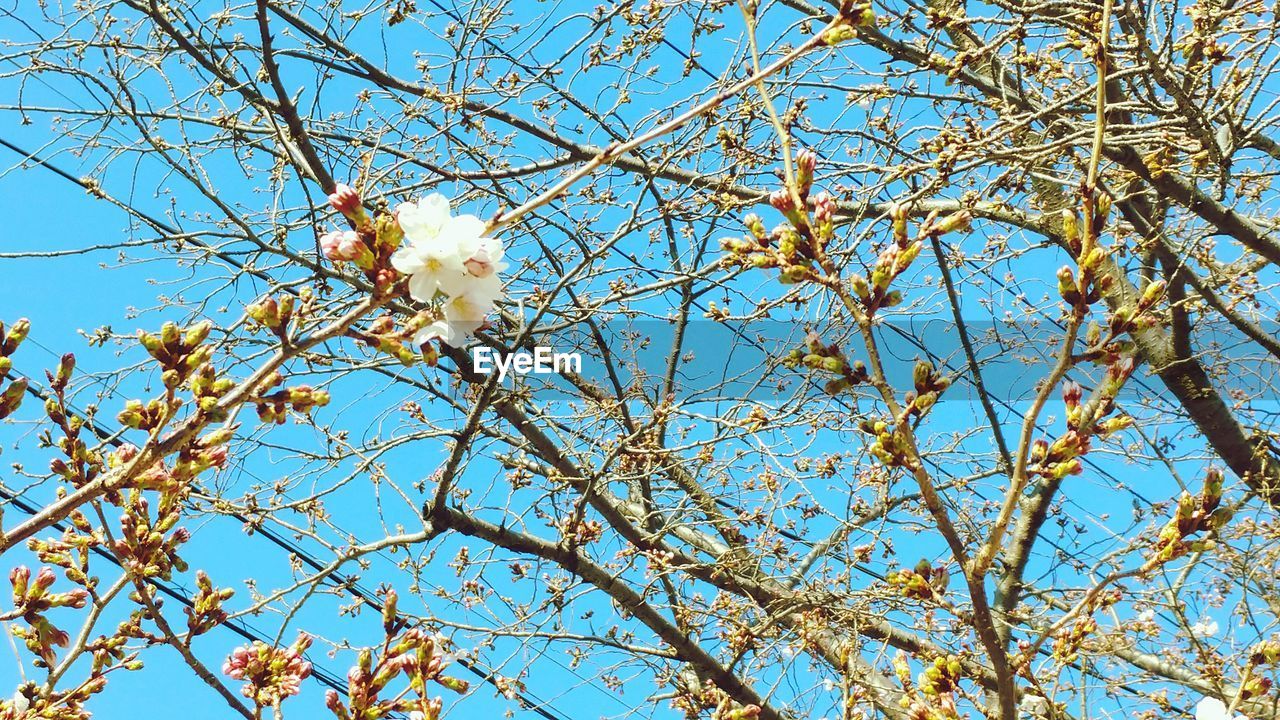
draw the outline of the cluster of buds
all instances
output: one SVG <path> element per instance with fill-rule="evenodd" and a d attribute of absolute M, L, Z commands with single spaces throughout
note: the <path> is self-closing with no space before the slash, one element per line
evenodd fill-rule
<path fill-rule="evenodd" d="M 1090 451 L 1095 438 L 1105 439 L 1132 426 L 1133 418 L 1122 414 L 1106 417 L 1114 410 L 1116 397 L 1134 371 L 1135 365 L 1132 356 L 1119 357 L 1108 366 L 1108 370 L 1099 387 L 1097 401 L 1087 404 L 1083 403 L 1083 389 L 1076 381 L 1068 381 L 1063 385 L 1062 395 L 1066 411 L 1067 431 L 1051 443 L 1043 439 L 1036 440 L 1032 445 L 1028 469 L 1029 473 L 1054 480 L 1061 480 L 1069 475 L 1077 475 L 1084 471 L 1082 459 Z"/>
<path fill-rule="evenodd" d="M 151 466 L 136 472 L 130 484 L 132 488 L 151 490 L 165 490 L 173 488 L 176 484 L 173 480 L 168 468 L 162 461 L 158 461 Z M 113 470 L 121 469 L 133 460 L 140 452 L 136 445 L 125 443 L 107 455 L 107 466 Z M 116 504 L 120 502 L 119 493 L 107 495 L 111 502 Z"/>
<path fill-rule="evenodd" d="M 18 378 L 6 386 L 5 379 L 12 366 L 11 356 L 27 336 L 30 328 L 30 321 L 24 318 L 14 323 L 6 334 L 4 326 L 0 322 L 0 421 L 12 414 L 19 408 L 29 384 L 25 378 Z"/>
<path fill-rule="evenodd" d="M 85 420 L 69 411 L 66 397 L 67 387 L 75 365 L 75 355 L 67 354 L 62 357 L 55 373 L 45 372 L 49 382 L 50 393 L 45 403 L 45 414 L 63 432 L 56 445 L 66 458 L 56 458 L 50 461 L 50 470 L 74 486 L 79 487 L 95 479 L 102 469 L 104 464 L 102 455 L 89 447 L 79 436 Z"/>
<path fill-rule="evenodd" d="M 810 197 L 817 165 L 817 155 L 810 149 L 797 154 L 794 184 L 771 193 L 769 203 L 786 218 L 787 222 L 767 233 L 762 220 L 755 214 L 748 215 L 744 220 L 750 234 L 743 238 L 727 238 L 720 244 L 727 254 L 724 261 L 727 265 L 765 269 L 776 268 L 780 270 L 779 281 L 787 285 L 817 278 L 813 264 L 834 237 L 834 223 L 835 201 L 827 192 L 820 192 Z M 813 214 L 812 221 L 808 213 L 811 209 Z"/>
<path fill-rule="evenodd" d="M 235 381 L 229 378 L 218 378 L 216 370 L 212 364 L 206 364 L 197 371 L 190 382 L 190 387 L 196 406 L 201 414 L 211 422 L 219 422 L 227 418 L 228 411 L 220 406 L 221 399 L 235 386 Z"/>
<path fill-rule="evenodd" d="M 1258 699 L 1267 696 L 1272 690 L 1274 681 L 1258 672 L 1264 666 L 1280 666 L 1280 641 L 1273 639 L 1258 642 L 1251 648 L 1247 667 L 1240 684 L 1240 700 Z"/>
<path fill-rule="evenodd" d="M 284 292 L 278 301 L 274 296 L 267 295 L 245 308 L 246 315 L 257 325 L 274 334 L 283 341 L 288 341 L 290 334 L 290 325 L 294 317 L 295 296 Z"/>
<path fill-rule="evenodd" d="M 120 534 L 112 546 L 113 553 L 136 577 L 170 579 L 174 570 L 185 572 L 189 565 L 178 556 L 178 547 L 189 539 L 190 533 L 184 528 L 175 528 L 182 516 L 181 501 L 177 499 L 163 500 L 154 522 L 150 516 L 150 506 L 146 498 L 135 491 L 131 496 L 120 519 Z"/>
<path fill-rule="evenodd" d="M 101 544 L 100 538 L 82 512 L 75 510 L 67 516 L 71 526 L 64 531 L 62 537 L 57 539 L 48 539 L 34 538 L 28 541 L 28 547 L 36 556 L 39 561 L 61 569 L 65 577 L 72 582 L 85 587 L 93 587 L 98 580 L 89 576 L 89 557 L 94 548 Z"/>
<path fill-rule="evenodd" d="M 794 349 L 782 359 L 782 364 L 787 367 L 803 366 L 812 370 L 825 372 L 838 376 L 825 383 L 824 390 L 833 395 L 868 381 L 869 375 L 864 363 L 858 360 L 850 364 L 837 344 L 824 344 L 817 333 L 811 332 L 806 335 L 804 347 Z"/>
<path fill-rule="evenodd" d="M 1098 388 L 1098 397 L 1091 407 L 1082 404 L 1083 388 L 1075 381 L 1068 381 L 1063 387 L 1063 398 L 1067 413 L 1067 425 L 1070 430 L 1089 433 L 1105 438 L 1129 427 L 1133 424 L 1132 418 L 1126 415 L 1118 415 L 1108 418 L 1114 409 L 1117 397 L 1136 369 L 1134 358 L 1129 355 L 1114 355 Z"/>
<path fill-rule="evenodd" d="M 918 686 L 925 695 L 935 696 L 953 693 L 959 689 L 959 682 L 963 676 L 963 667 L 959 658 L 954 655 L 948 655 L 944 657 L 936 657 L 932 663 L 928 665 L 918 678 Z"/>
<path fill-rule="evenodd" d="M 671 701 L 673 706 L 691 719 L 701 716 L 710 709 L 712 720 L 751 720 L 760 716 L 761 708 L 753 704 L 744 705 L 733 700 L 729 695 L 710 681 L 699 678 L 691 668 L 684 668 L 675 679 L 676 691 Z"/>
<path fill-rule="evenodd" d="M 131 399 L 126 402 L 125 407 L 117 416 L 118 421 L 124 426 L 134 429 L 150 432 L 160 427 L 170 419 L 176 409 L 172 404 L 158 399 L 151 400 L 144 405 L 141 400 Z"/>
<path fill-rule="evenodd" d="M 1109 196 L 1101 193 L 1084 193 L 1083 208 L 1083 222 L 1072 208 L 1064 208 L 1061 212 L 1063 238 L 1068 248 L 1078 260 L 1083 272 L 1086 264 L 1095 269 L 1108 254 L 1105 250 L 1097 246 L 1097 241 L 1101 236 L 1106 225 L 1113 203 Z"/>
<path fill-rule="evenodd" d="M 196 636 L 205 633 L 226 621 L 228 616 L 223 607 L 223 603 L 234 595 L 234 590 L 227 588 L 217 589 L 204 571 L 198 570 L 196 574 L 197 589 L 190 607 L 186 608 L 187 624 L 190 636 Z"/>
<path fill-rule="evenodd" d="M 68 634 L 55 626 L 44 616 L 51 609 L 66 607 L 75 609 L 84 608 L 88 599 L 88 592 L 80 587 L 66 592 L 50 592 L 57 577 L 53 569 L 43 566 L 33 579 L 27 566 L 18 566 L 10 572 L 13 606 L 28 627 L 15 626 L 11 629 L 15 636 L 24 640 L 26 647 L 37 656 L 36 665 L 52 668 L 56 660 L 54 647 L 67 647 L 69 640 Z"/>
<path fill-rule="evenodd" d="M 874 27 L 876 23 L 876 17 L 870 3 L 845 0 L 841 5 L 839 14 L 836 22 L 825 29 L 821 39 L 826 46 L 834 46 L 848 41 L 856 37 L 858 28 Z"/>
<path fill-rule="evenodd" d="M 938 372 L 931 362 L 919 359 L 913 369 L 913 377 L 914 391 L 908 392 L 905 398 L 911 413 L 922 416 L 935 404 L 940 396 L 952 383 L 951 379 L 943 376 Z"/>
<path fill-rule="evenodd" d="M 301 656 L 311 644 L 311 638 L 301 632 L 293 646 L 286 648 L 277 648 L 258 641 L 247 647 L 243 646 L 236 648 L 224 663 L 222 672 L 232 678 L 247 681 L 241 690 L 242 694 L 253 701 L 258 708 L 279 706 L 286 698 L 299 694 L 301 681 L 310 676 L 313 666 Z"/>
<path fill-rule="evenodd" d="M 598 520 L 577 520 L 571 516 L 564 519 L 557 525 L 561 535 L 575 546 L 582 546 L 594 542 L 603 536 L 604 528 Z"/>
<path fill-rule="evenodd" d="M 265 391 L 283 383 L 283 377 L 278 373 L 272 373 L 264 382 L 258 396 L 254 401 L 259 418 L 265 423 L 283 424 L 287 419 L 289 407 L 302 414 L 310 413 L 314 408 L 327 405 L 330 399 L 328 391 L 313 388 L 308 385 L 301 385 L 289 388 L 285 388 L 269 394 Z"/>
<path fill-rule="evenodd" d="M 356 664 L 348 673 L 348 704 L 344 705 L 338 693 L 333 690 L 326 691 L 326 705 L 338 720 L 377 720 L 402 713 L 428 720 L 438 720 L 443 704 L 440 697 L 427 697 L 427 682 L 433 682 L 457 693 L 465 692 L 469 686 L 465 681 L 444 674 L 445 669 L 457 659 L 455 655 L 442 652 L 443 639 L 416 628 L 401 631 L 405 624 L 396 614 L 396 599 L 394 591 L 388 591 L 384 606 L 384 627 L 387 637 L 383 650 L 376 658 L 373 651 L 365 650 L 360 653 Z M 410 697 L 405 691 L 384 699 L 379 697 L 395 679 L 402 674 L 417 697 Z"/>
<path fill-rule="evenodd" d="M 162 380 L 166 388 L 173 389 L 177 388 L 209 361 L 213 351 L 212 347 L 204 344 L 212 327 L 212 322 L 204 321 L 184 330 L 179 328 L 175 323 L 166 322 L 157 336 L 140 330 L 139 340 L 148 353 L 159 363 L 162 369 Z"/>
<path fill-rule="evenodd" d="M 923 558 L 914 569 L 904 568 L 889 572 L 886 576 L 886 581 L 903 597 L 921 600 L 939 599 L 943 598 L 949 584 L 950 576 L 949 570 L 944 565 L 934 566 Z"/>
<path fill-rule="evenodd" d="M 375 259 L 371 250 L 360 238 L 360 234 L 353 230 L 334 230 L 320 237 L 321 250 L 325 257 L 336 262 L 351 262 L 361 269 L 366 270 L 372 269 Z"/>
<path fill-rule="evenodd" d="M 339 183 L 335 187 L 333 192 L 328 195 L 327 199 L 331 207 L 340 213 L 356 227 L 360 227 L 369 223 L 369 218 L 364 209 L 360 195 L 355 189 L 344 183 Z"/>
<path fill-rule="evenodd" d="M 883 420 L 863 419 L 859 424 L 859 429 L 874 438 L 869 451 L 888 468 L 905 468 L 913 471 L 919 468 L 919 463 L 906 438 L 899 433 L 896 427 Z"/>
<path fill-rule="evenodd" d="M 913 237 L 909 232 L 907 222 L 908 209 L 904 206 L 896 203 L 890 210 L 893 240 L 880 254 L 871 269 L 869 278 L 858 274 L 851 275 L 850 284 L 855 295 L 862 304 L 868 316 L 873 316 L 879 309 L 897 306 L 902 300 L 901 292 L 890 289 L 894 280 L 907 270 L 923 250 L 925 239 L 968 228 L 972 215 L 965 209 L 944 217 L 935 212 L 928 215 Z"/>
<path fill-rule="evenodd" d="M 782 224 L 767 233 L 762 220 L 756 215 L 752 214 L 743 219 L 751 234 L 743 238 L 727 238 L 721 241 L 721 247 L 727 254 L 724 260 L 725 265 L 767 269 L 780 269 L 779 281 L 785 284 L 794 284 L 813 277 L 814 249 L 807 237 L 791 224 Z M 800 217 L 789 194 L 780 192 L 771 195 L 771 202 L 786 214 Z"/>
<path fill-rule="evenodd" d="M 1163 564 L 1193 552 L 1198 552 L 1212 546 L 1212 541 L 1205 538 L 1189 540 L 1194 534 L 1212 532 L 1222 527 L 1231 519 L 1232 511 L 1227 507 L 1220 507 L 1223 490 L 1223 472 L 1216 468 L 1211 468 L 1206 472 L 1203 490 L 1195 497 L 1185 490 L 1179 498 L 1175 515 L 1160 531 L 1154 549 L 1153 562 Z"/>
<path fill-rule="evenodd" d="M 1256 666 L 1269 665 L 1275 666 L 1280 665 L 1280 640 L 1272 640 L 1260 641 L 1251 648 L 1249 663 Z"/>
<path fill-rule="evenodd" d="M 329 204 L 349 221 L 353 229 L 331 231 L 322 236 L 319 241 L 322 254 L 328 259 L 336 263 L 351 262 L 374 283 L 375 293 L 384 294 L 400 279 L 390 264 L 390 257 L 403 241 L 404 234 L 393 215 L 381 210 L 372 219 L 364 208 L 362 200 L 358 193 L 348 185 L 339 184 L 328 198 Z"/>
<path fill-rule="evenodd" d="M 1110 315 L 1108 322 L 1108 327 L 1112 336 L 1116 336 L 1156 325 L 1159 321 L 1154 312 L 1157 304 L 1164 295 L 1167 284 L 1164 280 L 1157 280 L 1150 283 L 1144 288 L 1135 305 L 1125 305 L 1118 308 Z"/>
<path fill-rule="evenodd" d="M 421 311 L 402 324 L 398 324 L 395 317 L 391 315 L 384 315 L 375 320 L 366 332 L 353 330 L 349 332 L 370 347 L 393 357 L 406 366 L 411 366 L 419 360 L 424 358 L 428 365 L 434 366 L 438 359 L 438 352 L 433 344 L 423 344 L 420 349 L 415 348 L 414 338 L 418 333 L 438 319 L 433 312 Z"/>
<path fill-rule="evenodd" d="M 958 681 L 961 676 L 958 658 L 951 657 L 935 659 L 920 676 L 921 685 L 919 689 L 912 683 L 910 665 L 906 654 L 899 652 L 893 660 L 894 672 L 904 689 L 899 703 L 905 710 L 905 716 L 911 720 L 958 720 L 959 716 L 953 691 L 958 688 Z M 956 673 L 950 672 L 953 659 L 956 666 Z M 924 689 L 927 683 L 930 690 Z M 943 687 L 950 688 L 944 691 Z"/>
<path fill-rule="evenodd" d="M 1078 216 L 1076 210 L 1068 208 L 1061 210 L 1063 235 L 1068 249 L 1076 256 L 1078 273 L 1064 265 L 1057 273 L 1059 294 L 1077 315 L 1083 316 L 1113 284 L 1114 280 L 1111 275 L 1105 273 L 1103 266 L 1112 251 L 1098 244 L 1112 205 L 1110 196 L 1086 194 L 1083 206 L 1083 222 Z M 1166 284 L 1162 279 L 1150 283 L 1144 288 L 1136 303 L 1121 306 L 1111 313 L 1108 322 L 1109 334 L 1103 339 L 1100 328 L 1091 327 L 1086 340 L 1090 348 L 1084 359 L 1101 354 L 1106 346 L 1120 336 L 1159 323 L 1153 311 L 1166 290 Z"/>
<path fill-rule="evenodd" d="M 106 687 L 106 676 L 96 671 L 88 680 L 67 691 L 51 690 L 46 693 L 34 681 L 21 684 L 10 699 L 0 699 L 0 720 L 90 720 L 92 715 L 84 706 L 94 694 L 101 692 Z"/>
<path fill-rule="evenodd" d="M 1102 194 L 1096 203 L 1087 197 L 1084 206 L 1084 214 L 1088 220 L 1083 228 L 1075 210 L 1071 208 L 1062 208 L 1061 215 L 1063 235 L 1069 250 L 1075 255 L 1079 272 L 1075 274 L 1069 266 L 1063 266 L 1057 273 L 1059 294 L 1073 310 L 1083 315 L 1090 305 L 1097 302 L 1114 280 L 1102 272 L 1102 265 L 1109 255 L 1109 250 L 1097 244 L 1110 207 L 1110 198 Z"/>
<path fill-rule="evenodd" d="M 209 468 L 224 468 L 228 458 L 227 443 L 235 432 L 235 427 L 222 427 L 192 442 L 188 443 L 181 449 L 170 473 L 172 478 L 181 482 L 189 481 Z"/>
<path fill-rule="evenodd" d="M 1077 661 L 1079 653 L 1085 642 L 1098 628 L 1096 620 L 1090 615 L 1085 615 L 1072 624 L 1068 630 L 1059 633 L 1055 638 L 1053 646 L 1053 658 L 1064 664 L 1068 664 Z"/>
<path fill-rule="evenodd" d="M 1092 596 L 1081 610 L 1081 614 L 1069 628 L 1058 632 L 1054 639 L 1053 658 L 1064 664 L 1075 662 L 1086 641 L 1098 630 L 1098 625 L 1094 617 L 1095 613 L 1114 605 L 1124 598 L 1124 592 L 1117 588 Z"/>
<path fill-rule="evenodd" d="M 1070 430 L 1051 443 L 1043 439 L 1037 439 L 1033 444 L 1030 452 L 1028 470 L 1029 474 L 1038 475 L 1054 480 L 1061 480 L 1070 475 L 1080 475 L 1083 471 L 1083 464 L 1081 458 L 1089 451 L 1091 444 L 1091 435 Z"/>

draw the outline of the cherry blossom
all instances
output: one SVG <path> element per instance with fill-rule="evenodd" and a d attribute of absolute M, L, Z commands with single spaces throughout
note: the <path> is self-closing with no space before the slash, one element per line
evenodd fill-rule
<path fill-rule="evenodd" d="M 473 278 L 464 288 L 462 292 L 449 296 L 440 306 L 444 314 L 444 319 L 430 324 L 417 333 L 413 342 L 423 343 L 433 339 L 438 339 L 447 344 L 457 347 L 462 345 L 478 329 L 484 324 L 486 315 L 492 310 L 496 301 L 502 294 L 501 282 L 495 274 L 484 278 Z"/>
<path fill-rule="evenodd" d="M 310 636 L 301 635 L 292 648 L 277 648 L 255 641 L 253 645 L 237 647 L 227 659 L 222 669 L 223 673 L 235 679 L 248 681 L 242 689 L 243 695 L 253 700 L 260 706 L 278 706 L 281 701 L 300 692 L 300 682 L 310 676 L 313 667 L 301 655 L 311 643 Z"/>
<path fill-rule="evenodd" d="M 486 316 L 502 296 L 502 282 L 497 275 L 509 266 L 503 261 L 504 251 L 499 239 L 484 236 L 486 224 L 474 215 L 452 215 L 447 197 L 432 193 L 420 201 L 403 203 L 397 210 L 396 217 L 406 241 L 391 257 L 391 264 L 399 272 L 409 276 L 408 287 L 410 296 L 422 303 L 437 303 L 443 317 L 417 331 L 413 342 L 421 344 L 434 340 L 460 347 L 484 322 Z"/>
<path fill-rule="evenodd" d="M 1229 714 L 1227 705 L 1217 698 L 1205 697 L 1197 705 L 1195 711 L 1196 720 L 1232 720 Z M 1249 720 L 1244 716 L 1236 716 L 1234 720 Z"/>
<path fill-rule="evenodd" d="M 406 241 L 391 258 L 392 265 L 399 271 L 410 276 L 409 287 L 410 295 L 421 302 L 431 302 L 438 291 L 452 296 L 464 292 L 468 274 L 464 263 L 470 256 L 468 249 L 481 247 L 485 226 L 482 220 L 473 215 L 451 216 L 448 200 L 443 195 L 431 194 L 419 203 L 406 202 L 399 207 L 396 215 Z"/>
<path fill-rule="evenodd" d="M 1203 618 L 1194 624 L 1191 628 L 1191 632 L 1198 637 L 1203 638 L 1207 638 L 1216 635 L 1219 630 L 1219 625 L 1214 620 L 1207 618 Z"/>

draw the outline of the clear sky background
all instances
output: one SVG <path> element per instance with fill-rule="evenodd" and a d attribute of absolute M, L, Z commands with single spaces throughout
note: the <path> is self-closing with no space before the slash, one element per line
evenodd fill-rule
<path fill-rule="evenodd" d="M 235 318 L 238 305 L 262 290 L 252 284 L 222 288 L 213 281 L 226 275 L 223 269 L 177 266 L 166 253 L 161 260 L 147 245 L 153 235 L 131 227 L 124 213 L 49 170 L 24 162 L 17 153 L 0 149 L 0 321 L 30 317 L 34 328 L 18 359 L 24 372 L 53 366 L 59 353 L 74 351 L 85 371 L 111 371 L 141 358 L 134 349 L 113 343 L 91 349 L 84 334 L 105 326 L 125 335 L 138 327 L 154 329 L 168 318 L 164 298 L 172 293 L 205 290 L 215 299 L 206 308 L 213 319 Z M 539 656 L 537 676 L 524 678 L 530 694 L 560 720 L 586 720 L 623 715 L 654 690 L 649 678 L 636 678 L 634 689 L 617 692 L 588 679 L 593 673 L 573 670 L 564 653 L 541 642 L 509 642 L 485 654 L 487 667 L 520 668 Z M 191 720 L 229 717 L 220 700 L 174 659 L 169 648 L 157 648 L 144 655 L 150 668 L 142 673 L 113 675 L 110 689 L 89 705 L 99 718 L 165 717 L 178 713 Z M 1065 507 L 1105 540 L 1132 527 L 1131 503 L 1176 496 L 1177 487 L 1167 479 L 1132 477 L 1122 455 L 1101 455 L 1089 474 L 1071 482 L 1084 486 Z M 231 521 L 200 523 L 183 556 L 225 585 L 244 577 L 259 578 L 263 589 L 276 587 L 288 578 L 287 559 L 263 537 L 247 535 Z M 38 154 L 74 175 L 95 175 L 99 157 L 60 136 L 45 113 L 33 113 L 31 125 L 19 124 L 16 81 L 0 78 L 0 138 Z M 406 399 L 384 379 L 366 377 L 334 383 L 334 403 L 320 417 L 357 430 L 393 435 L 399 430 L 388 416 Z M 365 541 L 380 538 L 397 521 L 412 529 L 418 500 L 407 502 L 359 484 L 330 499 L 329 507 L 342 526 Z M 338 614 L 348 597 L 312 601 L 284 634 L 287 642 L 301 626 L 328 637 L 373 642 L 379 632 L 377 616 L 367 611 L 355 617 Z M 30 479 L 9 469 L 14 462 L 42 474 L 50 456 L 33 446 L 35 403 L 0 431 L 0 479 L 10 488 L 23 489 Z M 102 181 L 108 190 L 159 216 L 168 217 L 171 197 L 153 192 L 168 183 L 144 158 L 129 170 L 117 163 Z M 451 718 L 536 717 L 459 669 L 455 674 L 473 682 L 473 691 L 460 699 L 441 693 L 455 704 Z M 280 475 L 292 460 L 286 455 L 239 458 L 216 482 L 233 489 Z M 431 575 L 419 580 L 448 596 L 456 592 L 459 579 L 447 565 L 462 543 L 448 538 L 414 553 L 435 552 Z M 12 0 L 0 22 L 0 37 L 29 39 L 43 30 L 31 2 Z M 683 99 L 689 86 L 704 86 L 736 60 L 707 51 L 700 59 L 706 70 L 655 94 L 650 103 Z M 952 400 L 934 414 L 932 429 L 940 433 L 964 429 L 980 419 L 978 406 L 964 400 Z M 459 623 L 509 615 L 510 607 L 464 608 L 443 599 L 408 611 L 439 614 Z M 24 104 L 65 107 L 88 99 L 71 86 L 23 85 Z M 141 379 L 132 377 L 119 386 L 77 387 L 85 399 L 103 391 L 103 418 L 112 419 L 127 397 L 141 397 Z M 446 456 L 417 450 L 387 458 L 392 471 L 425 479 Z M 213 668 L 243 639 L 222 627 L 197 642 L 198 654 Z M 302 696 L 286 704 L 287 718 L 324 717 L 321 684 L 309 681 Z M 895 541 L 900 554 L 941 557 L 942 545 L 935 539 L 905 533 Z M 405 579 L 394 568 L 395 557 L 384 554 L 362 577 L 363 588 Z M 329 657 L 316 646 L 309 657 L 317 666 L 341 678 L 354 658 L 349 652 Z M 0 646 L 0 691 L 13 687 L 22 671 L 9 649 Z M 247 619 L 245 624 L 269 638 L 279 631 L 281 617 L 266 615 Z M 577 600 L 571 609 L 581 617 L 596 609 L 602 617 L 614 612 L 596 600 Z M 227 198 L 261 203 L 254 188 L 226 186 Z M 408 26 L 391 35 L 407 45 L 431 39 Z M 311 431 L 304 426 L 275 430 L 282 438 L 305 441 Z M 1191 608 L 1190 614 L 1213 616 L 1228 625 L 1225 609 Z M 1027 261 L 1047 278 L 1060 259 Z M 1037 572 L 1072 578 L 1073 571 L 1042 563 Z M 32 501 L 48 500 L 50 484 L 28 489 Z M 596 98 L 602 107 L 612 104 L 611 88 L 601 83 Z M 392 53 L 388 64 L 410 67 L 410 53 Z M 497 464 L 476 463 L 470 472 L 499 474 Z M 249 588 L 236 584 L 235 608 L 250 598 Z M 1002 408 L 1009 430 L 1016 428 L 1016 407 Z M 1182 469 L 1193 479 L 1203 469 L 1194 461 Z M 5 257 L 32 251 L 46 253 L 45 258 Z M 676 717 L 663 703 L 653 717 Z M 495 208 L 462 207 L 484 217 Z M 928 339 L 947 344 L 945 329 Z M 289 238 L 301 251 L 311 239 Z M 855 124 L 857 108 L 840 109 Z M 461 193 L 465 187 L 439 187 L 448 194 Z M 574 621 L 587 633 L 593 620 Z M 4 521 L 9 525 L 19 513 L 10 509 Z M 137 244 L 120 250 L 122 240 Z"/>

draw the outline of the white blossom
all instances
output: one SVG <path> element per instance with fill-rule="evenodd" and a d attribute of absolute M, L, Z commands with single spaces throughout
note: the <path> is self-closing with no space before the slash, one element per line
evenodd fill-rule
<path fill-rule="evenodd" d="M 393 255 L 390 261 L 397 271 L 409 275 L 408 290 L 413 299 L 426 303 L 440 301 L 439 308 L 445 316 L 415 333 L 414 342 L 420 344 L 437 339 L 446 344 L 459 347 L 481 326 L 502 295 L 502 282 L 497 275 L 509 266 L 503 261 L 504 251 L 499 239 L 484 237 L 485 223 L 473 215 L 452 215 L 448 200 L 440 194 L 431 194 L 420 201 L 403 203 L 397 210 L 397 220 L 406 237 L 404 243 Z"/>
<path fill-rule="evenodd" d="M 15 691 L 11 704 L 12 709 L 16 711 L 19 717 L 30 709 L 30 700 L 20 691 Z"/>
<path fill-rule="evenodd" d="M 1198 637 L 1203 638 L 1207 638 L 1216 635 L 1219 629 L 1219 625 L 1214 620 L 1207 618 L 1203 618 L 1194 624 L 1191 628 L 1191 632 Z"/>
<path fill-rule="evenodd" d="M 1033 695 L 1029 693 L 1023 696 L 1019 704 L 1021 711 L 1025 714 L 1040 716 L 1046 714 L 1048 707 L 1048 702 L 1044 697 Z"/>
<path fill-rule="evenodd" d="M 440 305 L 445 317 L 425 327 L 415 335 L 414 342 L 420 344 L 436 339 L 455 347 L 461 347 L 484 323 L 486 317 L 502 294 L 501 282 L 495 274 L 486 278 L 475 278 L 465 285 L 462 292 L 447 297 Z"/>
<path fill-rule="evenodd" d="M 1228 713 L 1228 707 L 1220 699 L 1209 697 L 1204 697 L 1197 705 L 1195 711 L 1196 720 L 1232 720 Z M 1236 716 L 1234 720 L 1248 720 L 1248 718 L 1241 716 Z"/>
<path fill-rule="evenodd" d="M 485 223 L 473 215 L 451 216 L 448 200 L 439 194 L 432 194 L 419 203 L 405 202 L 397 210 L 397 219 L 405 236 L 405 243 L 392 255 L 391 262 L 395 269 L 410 276 L 409 287 L 410 295 L 421 302 L 431 302 L 438 291 L 452 296 L 464 291 L 469 274 L 464 263 L 472 256 L 474 249 L 483 246 Z"/>
<path fill-rule="evenodd" d="M 1149 623 L 1154 622 L 1155 616 L 1155 611 L 1151 608 L 1146 608 L 1137 615 L 1136 620 L 1139 623 Z"/>

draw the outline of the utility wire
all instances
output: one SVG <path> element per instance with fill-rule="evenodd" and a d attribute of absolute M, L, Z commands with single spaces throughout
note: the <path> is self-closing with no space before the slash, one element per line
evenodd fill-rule
<path fill-rule="evenodd" d="M 495 675 L 461 656 L 455 661 L 469 672 L 506 695 L 513 692 L 522 706 L 547 720 L 570 720 L 570 718 L 527 691 L 519 691 L 501 683 Z M 282 549 L 292 554 L 315 571 L 321 571 L 327 566 L 305 550 L 264 526 L 257 526 L 254 531 Z M 335 572 L 329 574 L 332 586 L 339 588 L 381 613 L 385 605 L 374 595 L 360 587 L 353 578 Z M 90 184 L 30 152 L 0 137 L 0 144 L 30 161 L 83 188 L 90 189 Z M 197 238 L 184 239 L 199 246 L 240 270 L 251 273 L 266 281 L 271 279 L 265 273 L 245 267 L 243 263 L 228 257 Z M 116 447 L 123 445 L 123 441 L 81 413 L 68 406 L 72 414 L 79 414 L 96 437 Z M 176 236 L 182 234 L 179 230 L 130 206 L 129 211 L 165 234 Z M 320 682 L 346 695 L 347 686 L 313 664 L 313 673 Z M 40 510 L 1 487 L 0 495 L 28 514 L 36 514 Z M 155 587 L 184 605 L 192 608 L 193 602 L 180 592 L 157 581 L 149 580 Z M 242 623 L 232 624 L 227 626 L 246 639 L 273 644 Z M 44 401 L 49 397 L 33 378 L 28 378 L 28 393 Z M 95 547 L 95 552 L 118 566 L 123 567 L 113 554 Z M 251 523 L 249 518 L 235 511 L 228 511 L 223 513 L 244 523 Z M 296 295 L 297 291 L 286 285 L 283 290 Z M 65 529 L 55 523 L 54 528 Z M 18 375 L 12 369 L 9 375 Z"/>
<path fill-rule="evenodd" d="M 38 156 L 0 137 L 0 144 L 30 161 L 85 189 L 90 189 L 92 185 Z M 264 528 L 256 530 L 274 544 L 294 554 L 305 564 L 319 572 L 325 565 L 284 538 Z M 191 237 L 184 240 L 202 248 L 232 267 L 269 282 L 273 279 L 262 271 L 249 267 L 197 238 Z M 335 584 L 380 612 L 383 607 L 377 598 L 343 576 L 335 573 L 331 575 Z M 528 692 L 516 694 L 523 705 L 548 720 L 567 720 L 567 716 L 555 711 L 546 703 L 535 698 Z M 166 234 L 176 236 L 182 234 L 179 230 L 129 205 L 126 210 Z M 502 689 L 495 677 L 460 658 L 459 663 L 486 682 Z M 859 563 L 851 563 L 854 569 L 878 581 L 885 582 L 881 574 Z M 1078 672 L 1103 680 L 1108 679 L 1083 664 L 1069 663 Z M 1119 688 L 1137 697 L 1147 697 L 1145 693 L 1131 685 L 1121 683 Z M 799 536 L 781 529 L 779 535 L 798 542 L 807 542 Z M 716 503 L 725 508 L 737 510 L 730 502 L 717 498 Z M 238 513 L 226 513 L 244 522 L 249 521 Z M 1046 657 L 1052 653 L 1042 646 L 1038 654 Z M 290 286 L 283 286 L 282 290 L 297 295 L 297 291 Z M 1007 410 L 1012 408 L 1002 399 L 997 399 Z M 95 434 L 103 437 L 95 427 Z M 345 687 L 339 691 L 346 693 Z"/>

